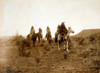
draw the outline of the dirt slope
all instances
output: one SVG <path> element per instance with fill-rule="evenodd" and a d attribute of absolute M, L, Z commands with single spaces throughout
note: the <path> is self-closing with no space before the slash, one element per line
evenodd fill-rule
<path fill-rule="evenodd" d="M 38 43 L 37 41 L 36 46 L 37 47 L 31 49 L 31 53 L 29 57 L 19 57 L 18 54 L 18 47 L 16 46 L 11 44 L 11 41 L 5 41 L 1 42 L 2 44 L 5 43 L 5 45 L 4 46 L 8 47 L 5 50 L 9 49 L 8 53 L 9 53 L 7 57 L 10 61 L 10 62 L 8 61 L 6 62 L 7 66 L 5 64 L 5 66 L 1 64 L 0 69 L 0 73 L 99 73 L 100 71 L 100 33 L 98 29 L 98 32 L 93 30 L 94 31 L 93 33 L 89 30 L 90 31 L 84 30 L 86 31 L 80 32 L 82 33 L 77 35 L 79 36 L 83 36 L 83 32 L 85 34 L 89 34 L 86 32 L 90 32 L 93 34 L 90 34 L 86 37 L 77 37 L 75 36 L 71 37 L 71 42 L 70 44 L 71 46 L 69 50 L 71 50 L 68 52 L 64 51 L 62 45 L 60 52 L 57 48 L 57 46 L 53 41 L 52 44 L 48 44 L 47 41 Z M 1 46 L 0 49 L 2 49 Z M 1 56 L 0 58 L 2 58 Z M 7 42 L 9 43 L 6 43 Z M 7 55 L 7 52 L 6 53 Z"/>

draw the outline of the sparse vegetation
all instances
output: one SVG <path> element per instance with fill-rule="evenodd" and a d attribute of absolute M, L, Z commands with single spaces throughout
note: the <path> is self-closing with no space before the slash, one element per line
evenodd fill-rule
<path fill-rule="evenodd" d="M 36 47 L 31 47 L 31 43 L 25 38 L 22 36 L 18 35 L 14 37 L 13 36 L 12 43 L 16 45 L 12 45 L 14 46 L 18 46 L 17 47 L 13 49 L 23 48 L 28 50 L 31 49 L 30 52 L 24 54 L 27 54 L 25 55 L 23 56 L 27 56 L 26 55 L 29 54 L 29 57 L 18 57 L 17 59 L 14 55 L 14 60 L 13 64 L 12 64 L 8 66 L 13 67 L 5 70 L 7 71 L 4 71 L 1 73 L 6 72 L 9 70 L 10 72 L 21 73 L 99 73 L 100 71 L 100 63 L 99 65 L 100 59 L 100 43 L 99 45 L 100 39 L 100 33 L 95 33 L 86 37 L 82 37 L 74 36 L 71 37 L 71 49 L 70 47 L 69 52 L 65 52 L 63 49 L 63 47 L 62 46 L 60 51 L 58 51 L 58 50 L 55 43 L 53 42 L 52 41 L 52 45 L 50 45 L 44 40 L 40 42 L 41 43 L 36 42 Z M 12 59 L 11 60 L 12 62 Z"/>
<path fill-rule="evenodd" d="M 20 56 L 29 56 L 30 54 L 30 49 L 32 48 L 31 45 L 30 41 L 26 38 L 21 35 L 16 34 L 18 35 L 15 36 L 11 38 L 13 39 L 11 40 L 13 45 L 17 46 L 19 53 Z"/>

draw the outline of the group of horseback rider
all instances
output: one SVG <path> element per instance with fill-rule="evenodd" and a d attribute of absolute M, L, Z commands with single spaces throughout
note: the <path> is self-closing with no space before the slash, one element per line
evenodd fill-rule
<path fill-rule="evenodd" d="M 58 45 L 58 50 L 60 50 L 60 45 L 65 39 L 66 43 L 67 48 L 66 46 L 65 48 L 68 52 L 68 43 L 70 40 L 69 35 L 71 34 L 69 33 L 74 33 L 74 31 L 72 31 L 71 27 L 68 27 L 68 31 L 64 23 L 63 21 L 61 24 L 62 25 L 58 25 L 57 30 L 55 34 L 55 43 L 59 44 Z M 32 40 L 33 44 L 34 47 L 35 45 L 35 43 L 38 38 L 38 42 L 39 41 L 43 39 L 42 30 L 43 29 L 39 28 L 39 32 L 37 33 L 36 34 L 34 28 L 32 25 L 30 32 L 27 37 L 30 39 L 28 40 Z M 46 32 L 46 36 L 45 37 L 50 44 L 52 40 L 52 38 L 50 28 L 47 26 Z"/>

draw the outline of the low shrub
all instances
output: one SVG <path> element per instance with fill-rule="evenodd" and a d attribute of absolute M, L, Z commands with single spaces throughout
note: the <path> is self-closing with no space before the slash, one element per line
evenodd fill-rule
<path fill-rule="evenodd" d="M 16 36 L 12 37 L 12 44 L 13 44 L 18 47 L 19 55 L 21 56 L 25 56 L 27 54 L 25 54 L 28 49 L 31 49 L 31 45 L 30 40 L 26 38 L 21 35 L 14 35 Z M 26 51 L 26 47 L 28 47 L 27 49 Z"/>

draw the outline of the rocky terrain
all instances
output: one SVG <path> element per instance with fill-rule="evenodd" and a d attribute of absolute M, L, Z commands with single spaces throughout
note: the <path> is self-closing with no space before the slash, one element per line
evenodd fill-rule
<path fill-rule="evenodd" d="M 78 34 L 70 37 L 71 40 L 69 52 L 64 51 L 63 46 L 62 46 L 60 51 L 59 49 L 58 51 L 57 46 L 54 41 L 50 45 L 46 40 L 39 42 L 41 43 L 36 42 L 36 47 L 31 47 L 30 51 L 30 55 L 29 56 L 21 57 L 20 58 L 18 48 L 20 47 L 17 45 L 22 45 L 18 43 L 16 45 L 14 41 L 19 41 L 19 39 L 18 38 L 13 41 L 11 40 L 15 37 L 5 38 L 1 38 L 0 41 L 0 73 L 100 73 L 100 29 L 92 29 L 90 30 L 84 30 Z M 28 48 L 30 48 L 29 46 Z"/>

